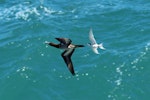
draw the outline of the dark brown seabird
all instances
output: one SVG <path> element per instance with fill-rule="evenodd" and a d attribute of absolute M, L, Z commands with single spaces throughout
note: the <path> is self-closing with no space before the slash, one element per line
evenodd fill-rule
<path fill-rule="evenodd" d="M 80 47 L 84 47 L 84 45 L 75 45 L 70 43 L 72 42 L 71 39 L 65 38 L 54 38 L 56 39 L 61 43 L 57 44 L 50 42 L 44 42 L 49 45 L 60 49 L 64 49 L 64 51 L 61 55 L 63 58 L 68 68 L 72 74 L 72 75 L 76 75 L 75 74 L 73 66 L 71 59 L 71 57 L 75 49 L 76 48 Z"/>

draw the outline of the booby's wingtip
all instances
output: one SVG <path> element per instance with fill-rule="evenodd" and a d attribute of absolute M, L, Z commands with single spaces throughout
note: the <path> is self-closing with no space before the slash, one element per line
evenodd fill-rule
<path fill-rule="evenodd" d="M 77 74 L 73 73 L 71 74 L 74 76 Z"/>

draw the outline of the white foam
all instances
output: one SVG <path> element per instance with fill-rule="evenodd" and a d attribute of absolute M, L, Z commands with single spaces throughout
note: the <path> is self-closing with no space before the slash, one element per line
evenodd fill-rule
<path fill-rule="evenodd" d="M 55 11 L 51 9 L 51 10 L 45 7 L 44 6 L 44 11 L 48 13 L 49 14 L 51 14 L 55 12 Z"/>
<path fill-rule="evenodd" d="M 120 77 L 119 79 L 115 81 L 116 85 L 119 85 L 117 86 L 121 85 L 121 83 L 122 79 Z"/>
<path fill-rule="evenodd" d="M 87 73 L 84 75 L 88 76 L 90 74 Z"/>
<path fill-rule="evenodd" d="M 120 74 L 121 76 L 123 73 L 120 68 L 116 68 L 116 72 Z"/>
<path fill-rule="evenodd" d="M 42 56 L 44 56 L 43 52 L 41 55 Z"/>
<path fill-rule="evenodd" d="M 80 80 L 78 76 L 77 80 L 79 81 Z"/>
<path fill-rule="evenodd" d="M 29 69 L 28 67 L 24 66 L 23 67 L 19 69 L 18 68 L 16 72 L 24 72 Z"/>
<path fill-rule="evenodd" d="M 61 75 L 58 77 L 63 78 L 63 76 Z"/>
<path fill-rule="evenodd" d="M 133 65 L 135 65 L 131 68 L 136 68 L 135 64 L 136 64 L 143 60 L 144 56 L 146 55 L 150 48 L 150 43 L 147 43 L 145 47 L 145 50 L 144 51 L 140 53 L 140 56 L 134 59 L 131 63 Z"/>
<path fill-rule="evenodd" d="M 43 18 L 43 16 L 48 16 L 55 12 L 54 10 L 48 7 L 41 6 L 39 7 L 34 6 L 27 3 L 22 3 L 24 4 L 18 4 L 10 7 L 4 8 L 0 8 L 0 19 L 3 20 L 11 20 L 18 19 L 22 19 L 26 21 L 29 21 L 34 18 L 31 17 L 34 17 L 38 19 L 39 19 Z M 59 14 L 59 11 L 58 12 Z"/>

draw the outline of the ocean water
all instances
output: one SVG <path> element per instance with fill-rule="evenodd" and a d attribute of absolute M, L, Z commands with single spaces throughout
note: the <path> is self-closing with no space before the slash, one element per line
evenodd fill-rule
<path fill-rule="evenodd" d="M 89 0 L 77 0 L 73 1 L 69 0 L 0 0 L 0 74 L 0 100 L 149 100 L 150 98 L 150 31 L 150 4 L 149 0 Z M 45 45 L 44 42 L 47 41 L 58 43 L 55 39 L 57 37 L 66 37 L 71 39 L 74 44 L 83 44 L 87 47 L 76 49 L 72 57 L 76 76 L 72 76 L 60 55 L 62 51 L 58 49 Z M 89 41 L 88 34 L 91 27 L 98 43 L 102 43 L 107 50 L 100 50 L 99 48 L 100 55 L 93 54 L 92 49 L 86 45 Z"/>

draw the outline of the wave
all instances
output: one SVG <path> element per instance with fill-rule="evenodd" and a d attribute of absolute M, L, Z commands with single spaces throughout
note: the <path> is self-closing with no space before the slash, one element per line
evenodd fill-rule
<path fill-rule="evenodd" d="M 41 19 L 46 16 L 52 16 L 50 15 L 55 13 L 59 14 L 62 12 L 60 11 L 56 11 L 49 7 L 47 7 L 43 5 L 39 5 L 35 6 L 29 3 L 24 3 L 22 4 L 17 4 L 10 7 L 2 8 L 0 8 L 0 19 L 3 20 L 8 21 L 18 19 L 16 20 L 21 19 L 27 21 L 29 21 L 35 18 L 37 19 Z"/>
<path fill-rule="evenodd" d="M 0 20 L 9 21 L 9 20 L 20 19 L 27 21 L 29 21 L 35 19 L 42 19 L 48 17 L 52 17 L 52 16 L 56 17 L 59 15 L 70 14 L 68 15 L 72 14 L 71 16 L 76 19 L 85 17 L 88 15 L 98 14 L 102 14 L 119 11 L 125 10 L 129 11 L 128 10 L 140 12 L 146 12 L 150 11 L 149 6 L 149 4 L 146 4 L 142 5 L 139 3 L 135 5 L 133 5 L 133 2 L 128 2 L 130 1 L 125 2 L 121 1 L 118 2 L 118 0 L 95 2 L 93 0 L 89 6 L 89 2 L 82 2 L 80 1 L 79 3 L 73 2 L 68 5 L 67 8 L 65 3 L 62 3 L 62 5 L 59 5 L 57 4 L 45 6 L 46 5 L 44 0 L 40 0 L 40 4 L 35 4 L 30 2 L 26 2 L 19 4 L 14 4 L 13 6 L 7 7 L 0 7 Z M 55 9 L 51 8 L 53 7 L 57 8 Z M 80 5 L 85 5 L 83 6 L 78 6 Z M 51 7 L 48 7 L 49 6 Z"/>

